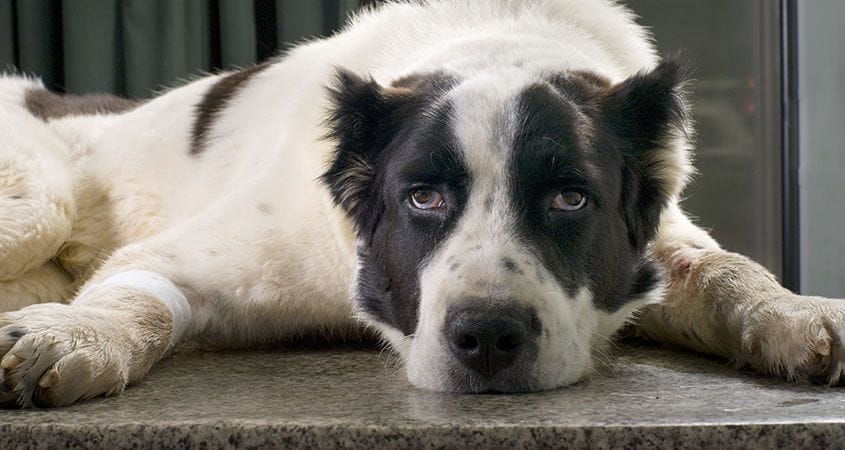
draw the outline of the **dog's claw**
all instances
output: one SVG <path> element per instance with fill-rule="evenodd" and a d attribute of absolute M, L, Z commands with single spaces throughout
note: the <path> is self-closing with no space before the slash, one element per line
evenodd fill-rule
<path fill-rule="evenodd" d="M 9 354 L 4 357 L 0 362 L 0 368 L 7 370 L 13 370 L 21 361 L 17 356 Z"/>
<path fill-rule="evenodd" d="M 58 382 L 59 378 L 58 371 L 54 368 L 52 368 L 43 375 L 39 381 L 38 385 L 42 388 L 46 389 L 54 385 Z"/>

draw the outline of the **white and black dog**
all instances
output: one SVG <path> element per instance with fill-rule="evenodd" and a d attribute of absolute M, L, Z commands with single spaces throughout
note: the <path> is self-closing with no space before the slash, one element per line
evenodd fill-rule
<path fill-rule="evenodd" d="M 677 201 L 691 170 L 688 151 L 691 130 L 683 98 L 684 72 L 676 61 L 659 61 L 647 33 L 625 8 L 609 0 L 444 0 L 390 3 L 358 15 L 340 34 L 301 45 L 271 63 L 199 79 L 142 104 L 109 97 L 57 96 L 34 80 L 10 75 L 0 79 L 0 311 L 0 401 L 25 405 L 61 405 L 123 390 L 179 343 L 189 340 L 229 347 L 248 347 L 323 333 L 340 336 L 360 331 L 359 322 L 374 328 L 402 356 L 409 380 L 420 388 L 458 392 L 543 390 L 573 383 L 589 375 L 610 338 L 635 315 L 638 334 L 726 357 L 772 375 L 838 384 L 845 360 L 841 346 L 845 303 L 790 294 L 761 266 L 722 249 L 682 213 Z"/>

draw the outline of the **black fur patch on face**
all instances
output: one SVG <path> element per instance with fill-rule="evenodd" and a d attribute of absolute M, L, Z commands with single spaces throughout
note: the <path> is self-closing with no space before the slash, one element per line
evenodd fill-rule
<path fill-rule="evenodd" d="M 191 147 L 189 152 L 191 156 L 197 156 L 201 154 L 207 144 L 208 134 L 220 113 L 225 109 L 231 100 L 246 84 L 251 78 L 263 70 L 267 65 L 262 63 L 230 74 L 217 81 L 206 93 L 202 100 L 196 105 L 195 110 L 196 117 L 193 126 Z"/>
<path fill-rule="evenodd" d="M 515 140 L 511 176 L 515 207 L 523 239 L 534 248 L 546 267 L 571 294 L 586 283 L 594 295 L 597 308 L 612 312 L 654 288 L 659 283 L 659 272 L 652 263 L 644 260 L 645 245 L 653 238 L 660 213 L 668 200 L 666 185 L 655 162 L 660 160 L 659 152 L 672 151 L 663 145 L 668 134 L 683 129 L 683 104 L 677 92 L 681 80 L 679 70 L 670 62 L 659 65 L 653 72 L 637 75 L 613 87 L 599 76 L 580 73 L 562 74 L 526 89 L 519 98 L 519 112 L 522 126 Z M 571 190 L 587 196 L 587 204 L 579 210 L 565 211 L 550 209 L 551 201 L 557 194 Z"/>
<path fill-rule="evenodd" d="M 360 242 L 359 251 L 360 265 L 357 303 L 368 315 L 409 335 L 416 329 L 420 294 L 419 269 L 457 222 L 467 198 L 468 175 L 451 129 L 451 106 L 444 96 L 455 80 L 443 74 L 424 74 L 400 80 L 387 88 L 347 72 L 340 72 L 335 87 L 330 91 L 334 104 L 329 123 L 331 131 L 329 137 L 336 142 L 335 156 L 330 168 L 323 174 L 322 181 L 332 192 L 335 202 L 345 210 L 355 225 Z M 446 206 L 439 210 L 418 210 L 408 201 L 413 190 L 420 188 L 435 190 L 444 197 Z"/>
<path fill-rule="evenodd" d="M 138 106 L 140 102 L 133 100 L 105 94 L 76 95 L 72 94 L 57 94 L 44 89 L 30 89 L 25 92 L 25 106 L 30 113 L 43 120 L 71 116 L 119 113 L 131 110 Z"/>

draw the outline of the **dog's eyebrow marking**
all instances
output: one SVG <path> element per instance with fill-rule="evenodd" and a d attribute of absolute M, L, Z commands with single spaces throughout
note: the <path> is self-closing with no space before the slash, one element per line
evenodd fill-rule
<path fill-rule="evenodd" d="M 196 117 L 193 125 L 191 147 L 189 152 L 190 156 L 198 156 L 205 148 L 212 126 L 220 114 L 227 106 L 231 100 L 246 84 L 251 78 L 266 68 L 267 64 L 257 64 L 245 69 L 227 75 L 216 82 L 206 93 L 203 98 L 195 107 L 195 113 Z"/>

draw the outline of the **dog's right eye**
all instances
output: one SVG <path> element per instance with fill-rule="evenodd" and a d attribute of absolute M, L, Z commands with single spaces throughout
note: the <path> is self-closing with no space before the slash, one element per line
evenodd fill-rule
<path fill-rule="evenodd" d="M 433 189 L 425 188 L 417 189 L 412 192 L 410 196 L 411 203 L 416 209 L 427 210 L 443 208 L 446 205 L 442 195 Z"/>
<path fill-rule="evenodd" d="M 552 201 L 551 208 L 555 210 L 566 211 L 574 211 L 583 208 L 587 202 L 587 198 L 583 193 L 576 191 L 565 191 L 558 194 Z"/>

